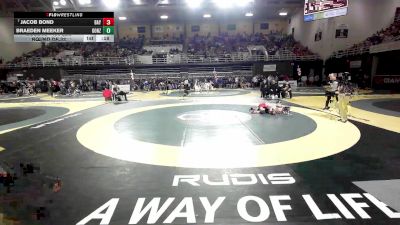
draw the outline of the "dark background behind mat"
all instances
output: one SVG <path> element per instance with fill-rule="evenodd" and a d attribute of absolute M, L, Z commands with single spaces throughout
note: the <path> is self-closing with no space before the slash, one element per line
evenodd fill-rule
<path fill-rule="evenodd" d="M 377 54 L 375 55 L 379 57 L 379 61 L 377 69 L 377 75 L 395 75 L 400 76 L 400 51 L 389 51 L 391 52 L 386 52 Z"/>
<path fill-rule="evenodd" d="M 299 65 L 302 71 L 302 75 L 309 75 L 311 69 L 314 69 L 314 75 L 319 75 L 322 77 L 323 62 L 322 60 L 318 60 L 316 61 L 285 61 L 271 62 L 267 63 L 261 62 L 254 63 L 253 68 L 253 74 L 256 75 L 260 74 L 267 75 L 271 74 L 286 75 L 292 77 L 297 80 L 298 79 L 297 72 L 297 66 Z M 276 64 L 277 68 L 276 67 L 276 72 L 265 72 L 263 71 L 264 65 L 270 65 L 272 64 Z"/>

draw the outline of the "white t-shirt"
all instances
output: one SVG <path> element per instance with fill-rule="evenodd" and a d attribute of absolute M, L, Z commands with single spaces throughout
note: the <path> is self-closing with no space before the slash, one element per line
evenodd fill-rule
<path fill-rule="evenodd" d="M 336 81 L 331 81 L 329 91 L 334 92 L 336 92 L 338 89 L 338 82 Z"/>

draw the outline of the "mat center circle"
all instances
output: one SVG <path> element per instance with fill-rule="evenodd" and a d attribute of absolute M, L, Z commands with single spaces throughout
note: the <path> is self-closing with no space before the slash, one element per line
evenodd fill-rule
<path fill-rule="evenodd" d="M 190 146 L 202 146 L 207 148 L 224 147 L 230 147 L 234 148 L 240 145 L 248 147 L 291 140 L 302 137 L 309 134 L 315 130 L 317 125 L 313 120 L 306 116 L 294 112 L 291 116 L 278 116 L 249 114 L 249 106 L 243 105 L 186 105 L 188 106 L 169 107 L 150 110 L 129 115 L 121 119 L 115 123 L 116 131 L 121 135 L 128 138 L 145 142 L 173 146 L 179 146 L 185 149 L 190 148 Z M 295 127 L 302 127 L 302 129 L 292 129 Z"/>
<path fill-rule="evenodd" d="M 248 121 L 252 119 L 251 115 L 244 113 L 236 111 L 220 110 L 199 110 L 195 111 L 192 111 L 181 114 L 177 116 L 180 121 L 188 125 L 203 126 L 220 126 L 227 125 L 240 124 Z"/>

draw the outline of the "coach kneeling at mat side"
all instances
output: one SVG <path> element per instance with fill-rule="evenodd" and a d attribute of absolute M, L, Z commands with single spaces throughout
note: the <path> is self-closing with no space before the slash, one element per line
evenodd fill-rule
<path fill-rule="evenodd" d="M 274 100 L 275 96 L 279 98 L 280 98 L 281 91 L 279 86 L 277 82 L 274 79 L 273 81 L 272 79 L 271 84 L 268 88 L 268 95 L 272 97 Z"/>
<path fill-rule="evenodd" d="M 337 78 L 335 74 L 329 74 L 329 78 L 330 82 L 329 81 L 329 86 L 326 87 L 326 92 L 325 94 L 327 98 L 326 101 L 324 109 L 325 110 L 329 109 L 329 104 L 331 101 L 332 97 L 335 97 L 337 102 L 338 100 L 338 94 L 337 96 L 338 85 Z"/>
<path fill-rule="evenodd" d="M 119 96 L 124 96 L 126 102 L 127 100 L 128 102 L 127 97 L 127 96 L 125 92 L 121 91 L 119 87 L 117 86 L 119 85 L 114 84 L 113 87 L 113 101 L 121 101 L 121 97 Z"/>
<path fill-rule="evenodd" d="M 265 82 L 261 83 L 261 85 L 260 90 L 262 94 L 262 98 L 270 98 L 274 99 L 275 97 L 280 98 L 281 93 L 281 89 L 277 83 L 276 84 L 275 80 L 272 80 L 270 85 L 269 85 Z"/>
<path fill-rule="evenodd" d="M 286 80 L 281 88 L 280 87 L 281 93 L 281 97 L 284 98 L 288 98 L 288 96 L 291 100 L 292 96 L 292 89 L 290 83 L 287 81 Z"/>

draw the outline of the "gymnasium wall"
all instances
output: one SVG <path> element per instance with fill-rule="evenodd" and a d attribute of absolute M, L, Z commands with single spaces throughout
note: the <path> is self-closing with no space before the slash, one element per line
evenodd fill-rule
<path fill-rule="evenodd" d="M 220 28 L 222 33 L 227 33 L 230 35 L 234 35 L 240 33 L 252 34 L 253 32 L 253 25 L 252 21 L 242 21 L 234 22 L 227 21 L 220 23 Z"/>
<path fill-rule="evenodd" d="M 299 41 L 304 45 L 309 47 L 314 52 L 320 54 L 323 59 L 327 59 L 333 52 L 346 49 L 357 43 L 361 42 L 379 30 L 387 27 L 393 22 L 395 13 L 396 7 L 400 7 L 400 0 L 349 0 L 348 14 L 345 16 L 308 22 L 304 22 L 304 14 L 302 9 L 299 9 L 292 18 L 287 30 L 288 35 L 292 33 L 292 28 L 295 29 L 294 35 L 295 39 Z M 349 28 L 348 38 L 342 39 L 335 39 L 335 33 L 336 29 L 343 24 Z M 322 31 L 322 40 L 315 43 L 315 35 L 318 31 Z"/>
<path fill-rule="evenodd" d="M 15 43 L 14 40 L 13 36 L 14 32 L 13 18 L 11 17 L 0 17 L 0 47 L 1 45 L 0 54 L 0 58 L 2 58 L 6 61 L 12 60 L 14 58 L 18 56 L 20 56 L 24 53 L 27 53 L 33 50 L 40 48 L 41 44 L 39 43 Z"/>
<path fill-rule="evenodd" d="M 133 38 L 134 37 L 138 37 L 139 35 L 143 35 L 147 38 L 150 38 L 151 33 L 150 30 L 150 26 L 145 24 L 136 24 L 124 23 L 120 23 L 119 26 L 119 38 L 129 37 Z"/>
<path fill-rule="evenodd" d="M 202 22 L 198 23 L 192 22 L 188 24 L 186 24 L 186 31 L 187 37 L 192 37 L 197 34 L 201 36 L 207 36 L 209 33 L 211 36 L 215 36 L 218 35 L 219 31 L 219 27 L 218 24 L 209 22 Z M 193 30 L 192 31 L 192 27 L 196 27 L 197 26 L 199 27 L 199 31 Z"/>
<path fill-rule="evenodd" d="M 255 33 L 259 33 L 268 34 L 272 32 L 280 32 L 285 33 L 289 25 L 287 20 L 267 20 L 263 21 L 258 21 L 254 23 L 254 29 Z M 263 26 L 265 26 L 262 28 L 266 28 L 266 23 L 267 25 L 267 29 L 266 29 L 262 29 L 261 25 L 264 24 Z"/>
<path fill-rule="evenodd" d="M 152 27 L 152 34 L 153 38 L 159 38 L 167 36 L 170 37 L 179 37 L 179 36 L 184 34 L 184 26 L 183 24 L 175 23 L 162 23 L 158 24 L 154 24 Z"/>

